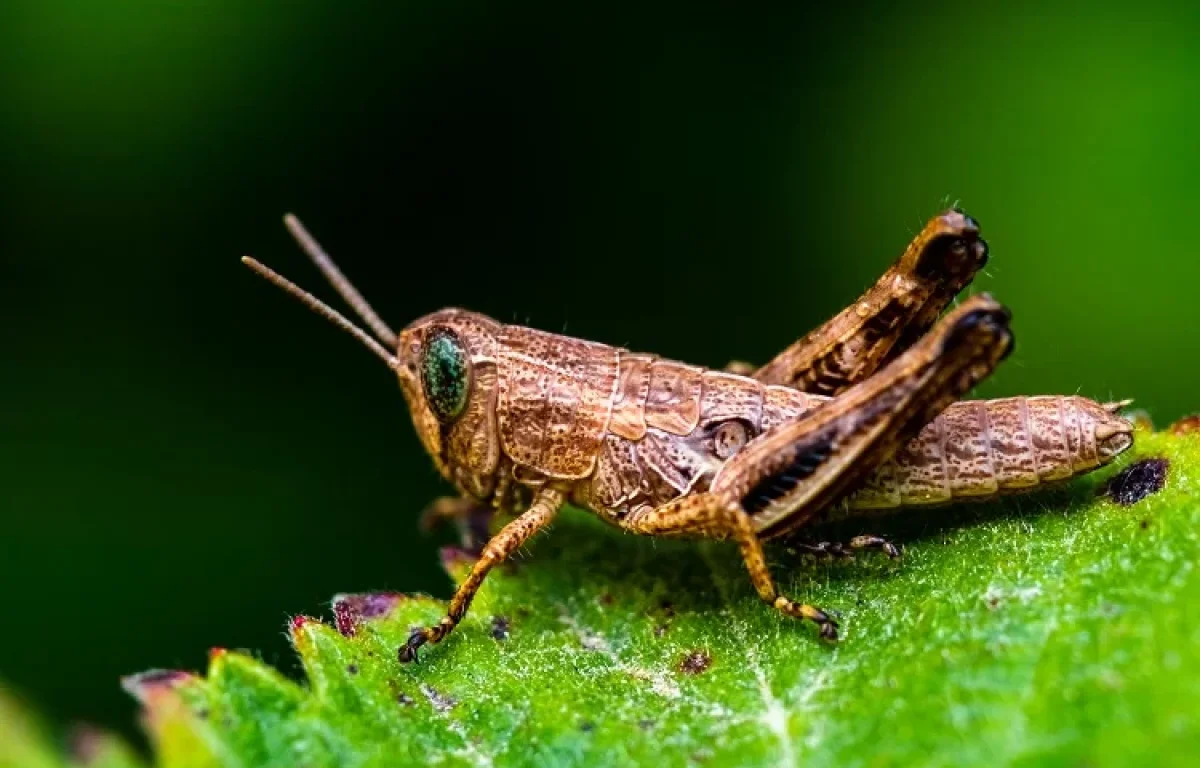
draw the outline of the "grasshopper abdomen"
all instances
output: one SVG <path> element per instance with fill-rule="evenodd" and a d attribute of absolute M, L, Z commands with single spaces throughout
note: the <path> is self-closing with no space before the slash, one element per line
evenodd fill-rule
<path fill-rule="evenodd" d="M 869 478 L 860 489 L 844 500 L 847 510 L 893 509 L 901 507 L 938 505 L 956 501 L 983 500 L 1064 482 L 1110 462 L 1132 444 L 1132 424 L 1118 415 L 1120 403 L 1104 405 L 1080 396 L 1034 396 L 954 403 Z"/>

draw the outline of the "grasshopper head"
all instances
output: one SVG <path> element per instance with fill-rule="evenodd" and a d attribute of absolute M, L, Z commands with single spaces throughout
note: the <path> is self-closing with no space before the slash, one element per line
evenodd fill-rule
<path fill-rule="evenodd" d="M 485 316 L 459 309 L 446 309 L 421 317 L 397 334 L 379 317 L 295 217 L 287 215 L 284 222 L 305 251 L 372 332 L 365 331 L 322 302 L 253 259 L 244 257 L 242 262 L 313 310 L 355 337 L 386 363 L 397 375 L 420 440 L 433 459 L 438 471 L 465 493 L 484 500 L 494 492 L 500 450 L 495 416 L 496 388 L 495 352 L 501 325 Z"/>
<path fill-rule="evenodd" d="M 501 326 L 486 316 L 458 309 L 445 309 L 418 319 L 402 330 L 398 338 L 395 369 L 418 435 L 441 473 L 465 492 L 478 498 L 487 498 L 494 488 L 494 477 L 499 461 L 499 447 L 495 411 L 497 391 L 495 351 Z"/>

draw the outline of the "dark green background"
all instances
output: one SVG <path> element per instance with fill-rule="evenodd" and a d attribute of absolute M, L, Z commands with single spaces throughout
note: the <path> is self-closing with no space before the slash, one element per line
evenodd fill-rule
<path fill-rule="evenodd" d="M 0 412 L 0 673 L 62 722 L 83 718 L 132 730 L 135 705 L 118 689 L 118 675 L 156 666 L 203 667 L 209 646 L 249 647 L 294 672 L 283 629 L 292 613 L 324 614 L 334 592 L 373 589 L 449 592 L 437 563 L 437 539 L 416 534 L 417 511 L 444 489 L 415 438 L 393 379 L 371 355 L 249 274 L 236 259 L 250 252 L 326 297 L 332 294 L 286 237 L 279 215 L 297 211 L 394 326 L 451 303 L 515 321 L 720 367 L 731 357 L 760 361 L 850 301 L 894 259 L 928 216 L 955 200 L 982 222 L 993 260 L 977 284 L 1014 308 L 1017 352 L 979 394 L 1063 393 L 1136 398 L 1161 425 L 1197 407 L 1197 211 L 1200 200 L 1200 13 L 1181 5 L 1094 6 L 1090 9 L 863 6 L 845 13 L 683 4 L 611 10 L 568 4 L 257 2 L 18 2 L 0 10 L 0 144 L 3 161 Z"/>

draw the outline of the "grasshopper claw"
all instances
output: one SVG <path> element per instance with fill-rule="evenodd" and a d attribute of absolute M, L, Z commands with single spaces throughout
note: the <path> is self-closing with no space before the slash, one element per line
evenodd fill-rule
<path fill-rule="evenodd" d="M 820 637 L 824 640 L 831 642 L 836 642 L 838 639 L 838 625 L 833 620 L 829 620 L 820 624 Z"/>
<path fill-rule="evenodd" d="M 426 635 L 424 629 L 416 629 L 411 633 L 409 638 L 405 645 L 401 646 L 398 651 L 398 660 L 402 663 L 419 663 L 418 650 L 426 641 Z"/>

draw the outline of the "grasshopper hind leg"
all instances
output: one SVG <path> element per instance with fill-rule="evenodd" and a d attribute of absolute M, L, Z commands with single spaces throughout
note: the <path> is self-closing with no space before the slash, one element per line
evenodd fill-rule
<path fill-rule="evenodd" d="M 824 639 L 837 639 L 839 625 L 822 610 L 780 595 L 766 565 L 761 539 L 788 533 L 808 522 L 886 460 L 943 409 L 985 377 L 1012 348 L 1008 311 L 985 295 L 978 295 L 947 316 L 932 333 L 882 371 L 798 419 L 783 423 L 759 436 L 723 466 L 707 492 L 685 496 L 655 508 L 636 509 L 619 522 L 629 531 L 650 535 L 695 535 L 736 540 L 753 584 L 760 598 L 782 613 L 814 621 Z M 877 547 L 889 551 L 883 538 L 864 536 L 851 543 L 861 548 Z"/>
<path fill-rule="evenodd" d="M 729 371 L 752 376 L 764 384 L 789 386 L 812 394 L 835 396 L 865 380 L 916 343 L 932 327 L 940 314 L 988 261 L 988 246 L 980 235 L 980 223 L 960 210 L 951 208 L 931 218 L 901 256 L 868 291 L 847 308 L 788 347 L 759 369 L 737 361 L 730 364 Z"/>

